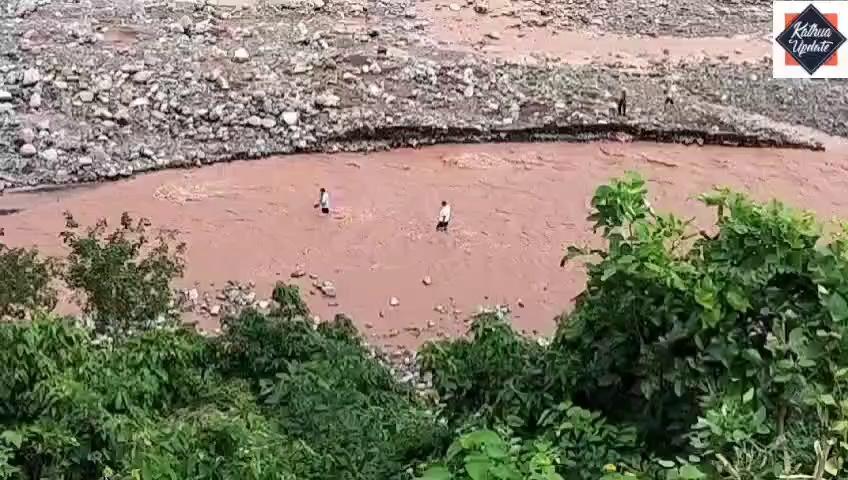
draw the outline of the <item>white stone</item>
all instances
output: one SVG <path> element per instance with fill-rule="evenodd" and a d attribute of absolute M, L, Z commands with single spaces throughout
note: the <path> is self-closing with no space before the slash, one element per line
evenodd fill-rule
<path fill-rule="evenodd" d="M 51 148 L 46 150 L 41 153 L 41 157 L 47 162 L 54 163 L 58 161 L 58 150 Z"/>
<path fill-rule="evenodd" d="M 246 62 L 250 59 L 250 55 L 248 51 L 244 48 L 238 48 L 233 55 L 233 60 L 236 62 L 242 63 Z"/>
<path fill-rule="evenodd" d="M 21 156 L 26 157 L 31 157 L 35 155 L 36 155 L 37 151 L 35 147 L 31 144 L 25 144 L 21 147 L 20 152 Z"/>
<path fill-rule="evenodd" d="M 143 70 L 145 71 L 140 71 L 134 74 L 132 78 L 135 83 L 139 83 L 141 84 L 146 83 L 154 76 L 152 71 Z"/>
<path fill-rule="evenodd" d="M 282 118 L 285 123 L 290 126 L 296 125 L 299 121 L 299 113 L 295 111 L 287 111 L 282 114 Z"/>
<path fill-rule="evenodd" d="M 31 86 L 37 84 L 41 80 L 41 76 L 39 70 L 34 68 L 30 68 L 25 71 L 23 76 L 22 85 L 26 87 L 27 86 Z"/>
<path fill-rule="evenodd" d="M 30 98 L 29 104 L 31 108 L 32 108 L 36 109 L 41 107 L 42 103 L 42 99 L 41 95 L 37 92 L 35 92 Z"/>

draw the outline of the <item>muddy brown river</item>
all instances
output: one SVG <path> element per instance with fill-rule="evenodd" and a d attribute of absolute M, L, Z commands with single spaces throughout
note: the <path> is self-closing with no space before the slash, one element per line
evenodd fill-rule
<path fill-rule="evenodd" d="M 297 266 L 335 283 L 338 293 L 335 305 L 317 293 L 305 295 L 311 308 L 324 320 L 341 311 L 350 314 L 374 344 L 415 346 L 439 333 L 456 336 L 466 330 L 465 320 L 479 305 L 512 304 L 516 325 L 528 331 L 551 332 L 554 316 L 570 307 L 571 300 L 585 285 L 580 267 L 558 268 L 564 245 L 596 241 L 586 220 L 590 198 L 597 185 L 628 170 L 638 170 L 649 180 L 651 201 L 656 208 L 698 218 L 702 225 L 712 222 L 712 214 L 693 198 L 715 185 L 733 186 L 760 199 L 776 198 L 816 211 L 823 220 L 848 216 L 848 158 L 845 151 L 823 152 L 641 144 L 599 143 L 593 144 L 511 144 L 464 146 L 449 145 L 371 154 L 304 155 L 209 166 L 198 170 L 166 171 L 83 189 L 0 196 L 0 211 L 21 211 L 0 216 L 7 244 L 39 247 L 51 255 L 64 253 L 58 234 L 63 227 L 62 212 L 68 210 L 88 225 L 102 216 L 117 221 L 122 211 L 150 218 L 157 227 L 176 229 L 188 246 L 188 270 L 179 285 L 212 292 L 228 280 L 255 281 L 260 295 L 268 296 L 275 281 L 286 280 Z M 434 230 L 441 200 L 452 203 L 454 217 L 447 235 Z M 332 216 L 323 217 L 313 208 L 322 185 L 332 194 Z M 311 281 L 306 277 L 294 281 L 309 293 Z M 215 328 L 215 318 L 200 318 L 203 327 Z M 420 337 L 407 330 L 413 326 L 422 329 Z M 399 306 L 389 306 L 391 296 L 399 298 Z M 444 315 L 433 309 L 440 305 L 449 311 Z M 423 285 L 423 277 L 431 277 L 432 285 Z"/>

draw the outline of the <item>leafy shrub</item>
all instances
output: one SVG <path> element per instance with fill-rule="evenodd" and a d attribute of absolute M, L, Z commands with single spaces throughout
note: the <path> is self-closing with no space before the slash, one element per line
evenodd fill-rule
<path fill-rule="evenodd" d="M 173 299 L 170 283 L 174 278 L 182 275 L 184 264 L 182 257 L 184 244 L 172 246 L 173 236 L 160 232 L 152 243 L 147 234 L 148 222 L 145 218 L 135 222 L 126 212 L 121 216 L 119 228 L 107 234 L 107 221 L 101 220 L 94 226 L 80 233 L 79 226 L 70 214 L 66 213 L 66 230 L 61 235 L 65 244 L 70 248 L 65 275 L 65 280 L 68 286 L 84 294 L 83 309 L 93 319 L 96 330 L 102 333 L 123 334 L 133 330 L 149 329 L 159 318 L 167 319 Z"/>
<path fill-rule="evenodd" d="M 607 465 L 612 465 L 633 468 L 641 468 L 642 460 L 641 455 L 642 447 L 639 443 L 636 427 L 610 425 L 598 412 L 593 412 L 565 402 L 546 411 L 538 423 L 543 431 L 544 440 L 554 446 L 559 454 L 560 469 L 564 474 L 566 479 L 583 480 L 595 480 Z"/>
<path fill-rule="evenodd" d="M 649 206 L 644 180 L 632 174 L 600 187 L 593 198 L 590 219 L 605 241 L 602 249 L 569 248 L 562 265 L 589 254 L 599 260 L 587 264 L 588 283 L 571 314 L 562 316 L 552 344 L 538 352 L 503 323 L 496 327 L 497 335 L 479 335 L 472 330 L 472 338 L 429 347 L 424 357 L 450 413 L 487 413 L 505 404 L 504 399 L 525 398 L 530 408 L 502 408 L 494 418 L 525 426 L 522 438 L 535 438 L 551 432 L 533 418 L 539 411 L 569 400 L 577 407 L 600 414 L 602 428 L 625 429 L 635 434 L 635 444 L 616 445 L 610 438 L 577 450 L 615 453 L 575 458 L 572 463 L 590 477 L 599 463 L 620 456 L 633 458 L 635 470 L 663 478 L 772 478 L 804 472 L 812 478 L 837 477 L 845 461 L 848 405 L 844 392 L 848 366 L 846 321 L 848 317 L 848 243 L 842 232 L 826 243 L 813 216 L 776 203 L 758 204 L 742 195 L 719 189 L 700 199 L 717 210 L 716 233 L 695 232 L 690 222 L 656 212 Z M 632 457 L 635 445 L 642 445 L 641 458 L 654 460 L 649 466 Z M 569 441 L 557 453 L 567 464 Z"/>
<path fill-rule="evenodd" d="M 342 316 L 316 327 L 303 317 L 264 317 L 256 312 L 246 312 L 239 318 L 230 320 L 224 336 L 220 339 L 228 371 L 256 383 L 258 397 L 266 413 L 278 421 L 281 429 L 293 438 L 304 441 L 316 450 L 327 454 L 322 469 L 323 478 L 355 479 L 392 478 L 414 461 L 446 442 L 448 433 L 419 403 L 408 389 L 399 385 L 388 370 L 373 359 L 364 347 L 349 318 Z"/>
<path fill-rule="evenodd" d="M 534 341 L 516 334 L 507 322 L 496 314 L 488 313 L 474 317 L 468 339 L 459 339 L 448 342 L 429 343 L 421 352 L 421 365 L 424 372 L 432 373 L 434 386 L 447 406 L 446 412 L 455 419 L 463 419 L 472 414 L 481 414 L 493 418 L 515 417 L 513 421 L 526 421 L 537 418 L 547 405 L 552 404 L 557 400 L 547 392 L 542 362 L 543 349 Z"/>
<path fill-rule="evenodd" d="M 0 320 L 11 318 L 20 319 L 24 317 L 27 312 L 39 309 L 50 311 L 56 306 L 56 293 L 51 283 L 57 268 L 55 261 L 49 258 L 45 259 L 40 258 L 37 249 L 10 248 L 0 242 L 0 300 Z"/>
<path fill-rule="evenodd" d="M 490 479 L 513 480 L 564 480 L 555 470 L 558 461 L 550 445 L 544 442 L 530 442 L 525 444 L 517 438 L 507 442 L 496 431 L 481 429 L 462 435 L 448 449 L 444 463 L 431 464 L 417 480 L 483 480 Z"/>
<path fill-rule="evenodd" d="M 308 317 L 309 310 L 306 304 L 302 299 L 297 285 L 287 285 L 282 282 L 278 282 L 275 287 L 272 294 L 272 298 L 277 304 L 277 314 L 282 317 L 288 318 L 296 316 Z"/>

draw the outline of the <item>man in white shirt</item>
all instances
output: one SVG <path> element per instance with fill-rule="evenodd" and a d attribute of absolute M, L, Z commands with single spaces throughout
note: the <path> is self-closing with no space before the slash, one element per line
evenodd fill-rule
<path fill-rule="evenodd" d="M 450 221 L 451 217 L 451 207 L 446 201 L 442 201 L 442 206 L 439 213 L 438 222 L 436 228 L 437 231 L 447 232 L 448 225 Z"/>
<path fill-rule="evenodd" d="M 322 214 L 330 214 L 330 205 L 329 194 L 325 188 L 321 188 L 319 194 L 319 203 L 315 204 L 315 208 L 320 207 Z"/>

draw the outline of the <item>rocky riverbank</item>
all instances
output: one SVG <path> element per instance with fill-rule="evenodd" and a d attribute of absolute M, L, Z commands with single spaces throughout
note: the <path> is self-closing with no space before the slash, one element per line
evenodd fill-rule
<path fill-rule="evenodd" d="M 296 152 L 362 150 L 440 142 L 613 138 L 749 145 L 820 147 L 821 140 L 808 132 L 847 136 L 848 96 L 843 82 L 772 81 L 767 57 L 731 64 L 727 52 L 695 62 L 656 58 L 649 68 L 635 69 L 616 58 L 590 65 L 568 65 L 549 57 L 521 63 L 453 50 L 440 44 L 429 32 L 430 20 L 418 14 L 414 0 L 373 0 L 366 2 L 278 0 L 242 8 L 141 2 L 23 0 L 6 4 L 0 34 L 0 182 L 9 187 L 86 182 L 128 176 L 142 171 Z M 707 7 L 732 12 L 723 23 L 670 22 L 695 2 L 677 2 L 671 11 L 659 0 L 644 10 L 618 17 L 609 13 L 627 7 L 621 1 L 510 3 L 511 9 L 495 9 L 487 2 L 436 5 L 450 10 L 473 9 L 476 15 L 507 15 L 521 28 L 546 29 L 554 42 L 557 30 L 623 31 L 622 19 L 629 17 L 633 35 L 675 35 L 683 37 L 757 32 L 768 27 L 769 3 L 736 1 Z M 629 111 L 625 118 L 614 115 L 615 100 L 624 88 L 628 91 Z M 676 100 L 674 106 L 665 106 L 666 91 Z"/>

